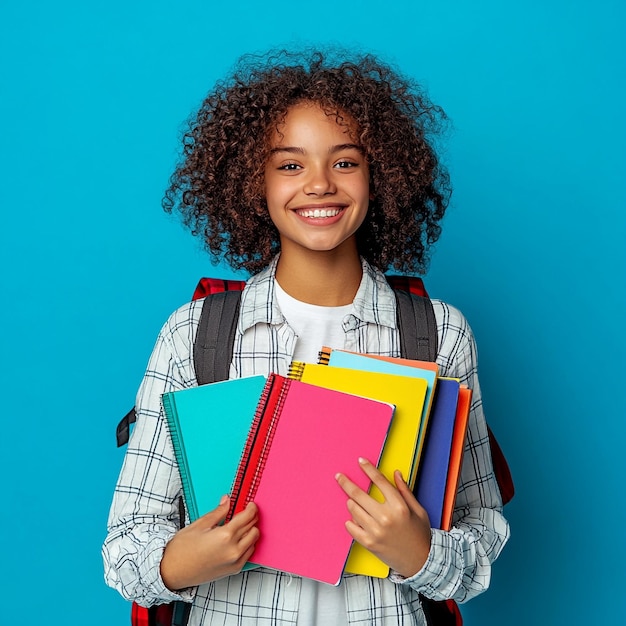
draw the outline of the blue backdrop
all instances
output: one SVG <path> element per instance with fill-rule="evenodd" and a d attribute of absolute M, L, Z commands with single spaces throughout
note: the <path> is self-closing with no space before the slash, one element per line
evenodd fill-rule
<path fill-rule="evenodd" d="M 131 404 L 157 331 L 171 310 L 189 298 L 198 276 L 230 272 L 210 265 L 195 241 L 159 207 L 177 152 L 181 123 L 240 54 L 282 44 L 335 42 L 374 51 L 424 82 L 455 123 L 444 152 L 456 190 L 426 282 L 431 293 L 462 308 L 477 334 L 487 415 L 511 462 L 518 494 L 507 510 L 513 537 L 495 568 L 491 591 L 463 607 L 467 626 L 618 623 L 624 614 L 624 412 L 621 360 L 624 352 L 625 289 L 625 4 L 619 0 L 529 0 L 515 3 L 407 0 L 337 4 L 236 2 L 217 6 L 200 0 L 3 2 L 0 8 L 0 175 L 2 290 L 2 499 L 2 624 L 40 625 L 52 605 L 61 606 L 52 623 L 101 625 L 127 624 L 128 605 L 103 584 L 100 552 L 111 495 L 122 458 L 114 439 L 114 425 Z"/>

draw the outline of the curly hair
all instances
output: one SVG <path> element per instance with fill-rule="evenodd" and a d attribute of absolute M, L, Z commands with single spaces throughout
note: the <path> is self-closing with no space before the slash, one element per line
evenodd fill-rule
<path fill-rule="evenodd" d="M 434 149 L 433 140 L 447 119 L 443 110 L 431 102 L 421 87 L 368 53 L 353 59 L 321 52 L 299 53 L 279 51 L 260 56 L 247 55 L 241 58 L 230 79 L 220 81 L 205 99 L 184 134 L 182 159 L 171 178 L 162 203 L 166 212 L 179 211 L 185 224 L 194 235 L 200 236 L 214 261 L 225 259 L 232 267 L 253 273 L 265 267 L 280 249 L 279 234 L 269 217 L 264 196 L 264 169 L 269 153 L 269 138 L 293 105 L 307 101 L 316 103 L 340 122 L 354 124 L 369 165 L 371 199 L 366 219 L 357 232 L 357 249 L 370 263 L 384 270 L 391 269 L 402 272 L 424 272 L 428 262 L 428 249 L 440 236 L 440 224 L 450 197 L 449 177 Z"/>

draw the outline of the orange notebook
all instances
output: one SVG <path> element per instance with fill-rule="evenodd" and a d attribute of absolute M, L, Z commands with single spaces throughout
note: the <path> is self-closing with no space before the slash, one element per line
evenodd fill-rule
<path fill-rule="evenodd" d="M 346 495 L 336 482 L 335 475 L 340 471 L 366 491 L 370 482 L 360 468 L 357 458 L 364 456 L 377 462 L 380 457 L 394 413 L 393 405 L 271 374 L 261 397 L 236 476 L 233 491 L 233 512 L 241 511 L 250 500 L 259 506 L 259 523 L 260 537 L 250 561 L 254 564 L 337 585 L 340 580 L 353 541 L 344 524 L 350 518 L 346 505 Z"/>
<path fill-rule="evenodd" d="M 465 441 L 468 425 L 468 421 L 472 395 L 472 390 L 465 385 L 461 385 L 459 391 L 459 396 L 451 449 L 450 458 L 442 516 L 441 528 L 444 530 L 450 530 L 452 523 L 452 519 L 462 466 Z"/>

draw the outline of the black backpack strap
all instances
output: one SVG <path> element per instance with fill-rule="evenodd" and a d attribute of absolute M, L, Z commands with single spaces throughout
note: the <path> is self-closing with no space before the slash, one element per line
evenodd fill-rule
<path fill-rule="evenodd" d="M 425 361 L 435 362 L 438 350 L 438 338 L 436 321 L 431 300 L 427 297 L 417 296 L 401 290 L 394 290 L 396 296 L 398 325 L 400 332 L 400 349 L 401 357 Z"/>
<path fill-rule="evenodd" d="M 202 309 L 193 350 L 194 364 L 198 385 L 227 379 L 232 358 L 232 351 L 239 310 L 241 291 L 233 290 L 213 294 L 204 298 Z M 120 421 L 116 429 L 117 446 L 122 447 L 128 443 L 131 425 L 135 423 L 136 417 L 134 406 Z"/>
<path fill-rule="evenodd" d="M 135 408 L 133 407 L 120 421 L 116 429 L 116 436 L 117 446 L 121 447 L 127 444 L 129 439 L 131 425 L 135 423 L 136 417 Z"/>
<path fill-rule="evenodd" d="M 394 289 L 397 303 L 397 317 L 400 334 L 400 351 L 403 358 L 435 362 L 438 350 L 438 338 L 436 321 L 432 304 L 430 298 L 412 294 L 406 291 Z M 460 623 L 460 616 L 450 610 L 446 602 L 440 602 L 429 599 L 420 594 L 420 598 L 428 626 L 455 626 Z"/>
<path fill-rule="evenodd" d="M 226 291 L 205 297 L 203 304 L 193 349 L 194 363 L 197 381 L 199 385 L 228 379 L 241 297 L 241 291 Z"/>

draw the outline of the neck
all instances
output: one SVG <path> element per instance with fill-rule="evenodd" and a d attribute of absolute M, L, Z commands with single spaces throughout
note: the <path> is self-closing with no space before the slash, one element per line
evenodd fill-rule
<path fill-rule="evenodd" d="M 321 306 L 342 306 L 352 303 L 360 284 L 362 276 L 362 265 L 358 254 L 355 249 L 351 251 L 334 250 L 329 252 L 309 251 L 302 251 L 297 255 L 282 252 L 277 267 L 276 278 L 283 290 L 298 301 Z"/>

